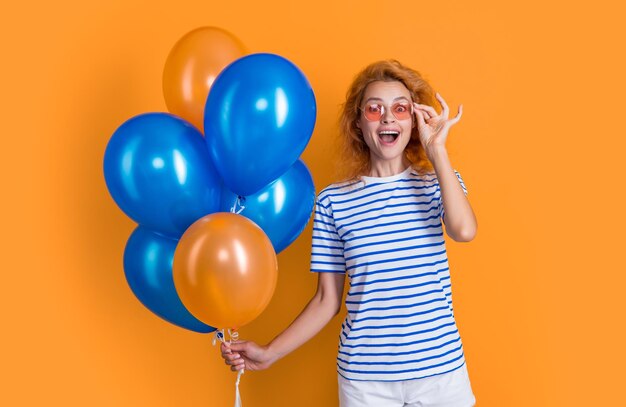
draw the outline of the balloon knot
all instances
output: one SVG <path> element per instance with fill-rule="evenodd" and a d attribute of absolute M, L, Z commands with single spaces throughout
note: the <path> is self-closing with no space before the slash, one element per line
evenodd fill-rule
<path fill-rule="evenodd" d="M 236 330 L 232 329 L 228 329 L 227 331 L 229 336 L 229 340 L 227 341 L 226 342 L 225 335 L 225 329 L 216 329 L 212 342 L 214 347 L 216 345 L 218 341 L 222 343 L 226 343 L 231 344 L 232 342 L 236 342 L 239 338 L 239 334 Z"/>
<path fill-rule="evenodd" d="M 244 204 L 245 202 L 245 197 L 238 195 L 236 200 L 234 204 L 230 209 L 231 213 L 240 214 L 245 208 Z"/>

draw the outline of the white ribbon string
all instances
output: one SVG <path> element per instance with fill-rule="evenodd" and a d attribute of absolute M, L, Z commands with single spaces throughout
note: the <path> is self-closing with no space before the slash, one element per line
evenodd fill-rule
<path fill-rule="evenodd" d="M 238 195 L 237 199 L 234 204 L 230 209 L 231 214 L 232 213 L 239 214 L 245 209 L 244 202 L 245 204 L 245 197 L 239 196 Z"/>
<path fill-rule="evenodd" d="M 226 342 L 224 333 L 224 329 L 214 331 L 215 333 L 212 342 L 214 347 L 218 341 L 224 343 L 232 344 L 232 342 L 236 342 L 239 337 L 239 333 L 233 330 L 229 329 L 227 330 L 229 337 L 228 343 Z M 241 369 L 238 373 L 236 381 L 236 387 L 235 402 L 234 407 L 241 407 L 242 405 L 239 389 L 239 386 L 241 377 L 244 373 L 245 369 Z"/>

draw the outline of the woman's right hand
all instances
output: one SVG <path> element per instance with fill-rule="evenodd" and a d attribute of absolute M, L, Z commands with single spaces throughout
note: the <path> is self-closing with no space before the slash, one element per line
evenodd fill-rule
<path fill-rule="evenodd" d="M 318 288 L 316 293 L 304 309 L 288 328 L 271 341 L 269 345 L 261 346 L 254 342 L 246 341 L 221 344 L 221 354 L 226 364 L 230 366 L 233 371 L 266 369 L 279 359 L 287 355 L 306 342 L 321 330 L 340 310 L 345 280 L 345 274 L 333 273 L 318 273 Z"/>
<path fill-rule="evenodd" d="M 242 342 L 224 343 L 221 344 L 221 355 L 224 359 L 226 364 L 230 366 L 232 371 L 249 370 L 262 370 L 268 368 L 274 361 L 267 347 L 259 345 L 251 341 L 240 341 Z"/>

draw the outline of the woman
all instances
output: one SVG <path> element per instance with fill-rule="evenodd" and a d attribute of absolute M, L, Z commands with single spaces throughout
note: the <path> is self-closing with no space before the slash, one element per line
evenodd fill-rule
<path fill-rule="evenodd" d="M 448 119 L 449 109 L 442 97 L 436 94 L 443 111 L 439 115 L 433 107 L 433 90 L 416 71 L 392 60 L 373 63 L 358 74 L 350 88 L 342 111 L 340 127 L 345 143 L 344 154 L 348 181 L 330 185 L 318 194 L 314 219 L 311 270 L 319 273 L 317 292 L 295 321 L 267 345 L 261 346 L 253 342 L 239 342 L 222 346 L 222 356 L 233 371 L 265 369 L 306 342 L 321 330 L 340 310 L 345 277 L 349 275 L 350 287 L 345 300 L 348 313 L 342 326 L 337 365 L 341 406 L 473 406 L 475 402 L 468 376 L 461 342 L 453 315 L 449 273 L 442 223 L 449 237 L 458 242 L 472 241 L 477 231 L 476 218 L 466 196 L 467 191 L 459 174 L 451 166 L 445 146 L 449 129 L 461 119 L 462 105 L 454 118 Z"/>

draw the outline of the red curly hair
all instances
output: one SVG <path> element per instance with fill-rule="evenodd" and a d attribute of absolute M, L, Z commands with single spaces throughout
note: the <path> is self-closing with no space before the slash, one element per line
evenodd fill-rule
<path fill-rule="evenodd" d="M 383 60 L 371 64 L 357 74 L 347 92 L 345 102 L 341 108 L 339 123 L 341 150 L 340 177 L 345 180 L 353 180 L 368 173 L 370 169 L 370 151 L 363 138 L 362 132 L 356 125 L 361 113 L 359 108 L 366 89 L 370 83 L 378 81 L 399 81 L 409 90 L 413 102 L 434 106 L 434 92 L 429 83 L 424 80 L 420 73 L 403 65 L 396 60 Z M 420 172 L 428 172 L 433 168 L 426 156 L 419 139 L 417 127 L 413 127 L 410 140 L 405 150 L 405 155 L 415 169 Z"/>

